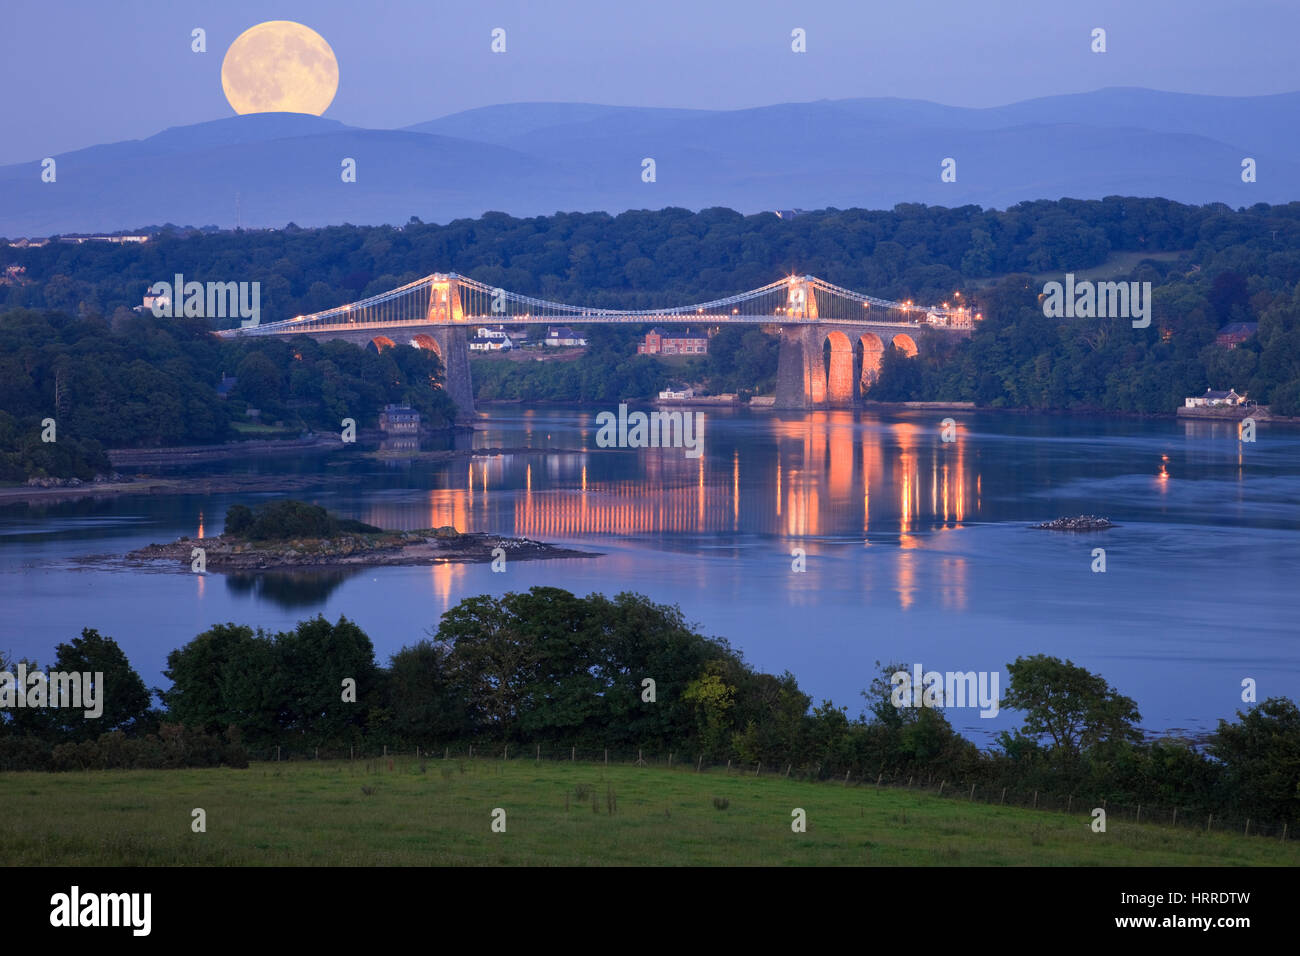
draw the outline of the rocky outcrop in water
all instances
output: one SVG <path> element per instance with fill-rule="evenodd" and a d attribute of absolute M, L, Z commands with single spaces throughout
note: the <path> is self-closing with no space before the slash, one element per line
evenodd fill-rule
<path fill-rule="evenodd" d="M 1035 529 L 1079 532 L 1104 530 L 1115 526 L 1109 519 L 1091 515 L 1084 515 L 1073 517 L 1062 517 L 1054 520 L 1030 526 Z"/>

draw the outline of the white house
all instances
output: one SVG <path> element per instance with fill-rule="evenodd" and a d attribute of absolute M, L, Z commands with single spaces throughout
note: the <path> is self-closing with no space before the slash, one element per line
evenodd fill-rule
<path fill-rule="evenodd" d="M 472 351 L 480 351 L 484 352 L 509 350 L 514 347 L 511 339 L 505 332 L 484 335 L 485 331 L 491 333 L 495 330 L 479 329 L 477 336 L 468 340 L 468 348 Z"/>
<path fill-rule="evenodd" d="M 1240 395 L 1233 390 L 1219 391 L 1208 389 L 1203 395 L 1185 398 L 1185 407 L 1226 406 L 1235 406 L 1243 404 L 1246 400 L 1246 395 Z"/>

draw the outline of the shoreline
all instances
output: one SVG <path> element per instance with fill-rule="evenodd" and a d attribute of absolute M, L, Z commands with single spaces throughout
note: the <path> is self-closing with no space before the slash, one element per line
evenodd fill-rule
<path fill-rule="evenodd" d="M 155 477 L 143 476 L 129 481 L 89 483 L 74 487 L 59 487 L 41 488 L 22 485 L 0 489 L 0 506 L 22 503 L 33 505 L 80 499 L 108 498 L 137 494 L 218 494 L 244 491 L 251 492 L 297 491 L 324 484 L 337 483 L 340 479 L 327 476 L 255 475 L 219 475 L 204 477 Z"/>
<path fill-rule="evenodd" d="M 324 451 L 343 446 L 341 440 L 334 438 L 315 437 L 310 439 L 255 439 L 244 442 L 227 442 L 211 445 L 174 446 L 153 448 L 108 449 L 106 453 L 114 468 L 151 465 L 175 465 L 235 459 L 252 454 L 278 454 L 299 451 Z"/>

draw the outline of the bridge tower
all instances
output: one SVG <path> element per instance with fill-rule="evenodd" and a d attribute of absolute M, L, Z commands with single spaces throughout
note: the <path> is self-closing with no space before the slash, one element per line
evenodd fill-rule
<path fill-rule="evenodd" d="M 444 366 L 445 387 L 450 398 L 456 403 L 458 420 L 466 421 L 473 418 L 475 412 L 469 355 L 467 329 L 462 325 L 458 326 L 445 324 L 431 327 L 428 333 L 435 341 Z"/>
<path fill-rule="evenodd" d="M 460 290 L 459 276 L 455 273 L 434 275 L 430 283 L 430 299 L 428 317 L 429 322 L 446 323 L 458 323 L 466 321 Z"/>
<path fill-rule="evenodd" d="M 791 276 L 787 300 L 786 313 L 791 319 L 808 320 L 814 320 L 818 318 L 818 309 L 812 277 L 806 275 L 798 278 Z"/>
<path fill-rule="evenodd" d="M 464 305 L 458 274 L 450 273 L 431 276 L 430 295 L 427 318 L 432 327 L 428 332 L 436 343 L 445 369 L 445 387 L 450 397 L 457 405 L 459 419 L 466 420 L 474 416 L 474 406 Z"/>

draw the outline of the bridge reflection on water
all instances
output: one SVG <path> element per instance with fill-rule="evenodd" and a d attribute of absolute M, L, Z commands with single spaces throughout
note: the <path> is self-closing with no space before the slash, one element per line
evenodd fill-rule
<path fill-rule="evenodd" d="M 656 537 L 672 551 L 735 546 L 747 537 L 780 538 L 784 556 L 800 546 L 815 554 L 819 542 L 860 540 L 863 546 L 897 549 L 894 566 L 899 603 L 906 608 L 916 599 L 916 548 L 944 551 L 934 537 L 980 517 L 982 487 L 977 453 L 968 452 L 959 424 L 956 443 L 941 442 L 933 412 L 916 421 L 883 421 L 849 410 L 826 410 L 785 418 L 775 416 L 705 418 L 704 456 L 691 460 L 679 449 L 596 449 L 594 413 L 578 413 L 562 423 L 548 416 L 534 424 L 526 411 L 520 418 L 481 420 L 472 445 L 487 449 L 522 447 L 553 450 L 540 453 L 492 453 L 434 471 L 417 507 L 408 495 L 396 500 L 368 498 L 359 517 L 378 526 L 408 529 L 445 526 L 549 540 L 583 541 L 598 551 L 608 536 Z M 944 564 L 937 601 L 956 610 L 965 606 L 966 561 L 958 555 L 935 554 Z M 453 593 L 460 569 L 447 565 L 431 569 L 438 597 Z M 709 434 L 707 418 L 715 418 L 714 434 Z"/>

